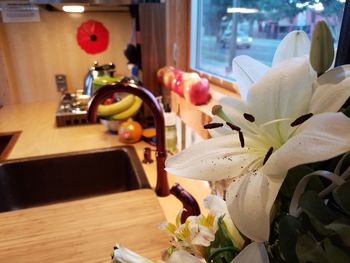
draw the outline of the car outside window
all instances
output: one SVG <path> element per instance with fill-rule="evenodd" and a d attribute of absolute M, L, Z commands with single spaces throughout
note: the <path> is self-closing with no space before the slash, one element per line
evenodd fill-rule
<path fill-rule="evenodd" d="M 288 33 L 294 30 L 304 30 L 310 38 L 314 25 L 320 20 L 325 20 L 328 24 L 333 36 L 336 48 L 339 36 L 345 0 L 282 0 L 278 1 L 272 0 L 199 0 L 191 2 L 191 33 L 190 68 L 231 82 L 235 81 L 231 66 L 232 59 L 239 55 L 248 55 L 270 66 L 277 46 L 283 37 Z"/>

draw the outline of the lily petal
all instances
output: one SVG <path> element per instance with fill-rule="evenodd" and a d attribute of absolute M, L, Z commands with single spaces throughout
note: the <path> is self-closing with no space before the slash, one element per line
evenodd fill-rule
<path fill-rule="evenodd" d="M 170 263 L 202 263 L 205 262 L 199 259 L 199 258 L 192 255 L 185 251 L 181 250 L 176 250 L 178 251 L 173 252 L 169 259 L 165 262 Z"/>
<path fill-rule="evenodd" d="M 316 80 L 314 84 L 315 90 L 310 102 L 310 112 L 315 114 L 329 111 L 330 112 L 337 112 L 350 96 L 350 65 L 344 65 L 339 67 L 331 69 Z"/>
<path fill-rule="evenodd" d="M 312 83 L 315 77 L 310 72 L 311 68 L 307 56 L 290 59 L 279 63 L 279 67 L 274 67 L 269 70 L 263 78 L 262 80 L 252 86 L 249 91 L 247 99 L 248 104 L 254 111 L 256 121 L 259 125 L 277 119 L 292 118 L 296 118 L 304 114 L 308 109 L 309 103 L 312 93 Z M 275 138 L 279 138 L 281 134 L 285 134 L 288 132 L 279 132 L 277 128 L 279 125 L 271 125 L 267 127 L 267 131 Z M 287 126 L 284 127 L 289 129 Z"/>
<path fill-rule="evenodd" d="M 274 153 L 271 156 L 263 168 L 264 173 L 276 178 L 280 178 L 285 175 L 286 171 L 291 168 L 301 164 L 309 163 L 326 160 L 333 157 L 337 156 L 350 150 L 350 138 L 349 134 L 350 128 L 350 118 L 339 112 L 337 113 L 324 113 L 315 115 L 299 127 L 296 135 L 291 138 Z"/>
<path fill-rule="evenodd" d="M 272 64 L 273 66 L 280 62 L 293 57 L 297 57 L 309 54 L 311 42 L 307 35 L 304 31 L 292 31 L 285 36 L 279 44 L 274 55 Z"/>
<path fill-rule="evenodd" d="M 119 263 L 153 263 L 153 261 L 147 259 L 124 247 L 120 245 L 119 244 L 119 248 L 114 250 L 114 257 L 112 262 Z"/>
<path fill-rule="evenodd" d="M 254 242 L 250 244 L 235 257 L 231 263 L 269 263 L 269 260 L 267 252 L 265 247 L 263 243 L 258 242 Z"/>
<path fill-rule="evenodd" d="M 261 170 L 241 177 L 234 181 L 228 188 L 226 196 L 226 201 L 231 218 L 236 226 L 244 235 L 253 240 L 258 241 L 265 241 L 269 239 L 270 225 L 270 211 L 284 179 L 271 179 L 264 175 Z"/>
<path fill-rule="evenodd" d="M 218 217 L 225 215 L 224 219 L 223 219 L 228 231 L 232 241 L 237 248 L 240 249 L 242 248 L 245 242 L 245 241 L 237 229 L 234 225 L 231 219 L 227 208 L 226 203 L 223 199 L 218 196 L 212 195 L 210 195 L 204 199 L 204 207 L 208 209 L 210 213 Z"/>
<path fill-rule="evenodd" d="M 173 174 L 193 179 L 198 179 L 210 181 L 220 180 L 234 177 L 240 175 L 243 170 L 251 165 L 258 157 L 251 153 L 248 153 L 245 149 L 241 148 L 239 140 L 233 135 L 228 135 L 214 138 L 200 142 L 167 159 L 165 165 L 167 171 Z"/>
<path fill-rule="evenodd" d="M 269 68 L 268 66 L 250 57 L 245 55 L 241 55 L 234 58 L 232 62 L 232 69 L 238 84 L 239 89 L 242 99 L 245 100 L 247 96 L 248 91 L 251 85 L 260 80 Z"/>
<path fill-rule="evenodd" d="M 222 97 L 219 101 L 220 106 L 221 105 L 224 112 L 230 120 L 230 122 L 238 126 L 243 129 L 247 132 L 251 134 L 253 133 L 254 135 L 255 124 L 250 122 L 246 120 L 243 116 L 244 113 L 249 113 L 250 115 L 253 111 L 253 109 L 252 108 L 248 106 L 246 102 L 240 99 L 228 96 L 224 96 L 226 97 Z"/>
<path fill-rule="evenodd" d="M 227 125 L 225 125 L 222 127 L 213 129 L 209 129 L 208 131 L 212 138 L 213 137 L 217 137 L 231 134 L 231 136 L 233 132 L 232 131 Z M 225 123 L 222 119 L 216 116 L 215 115 L 212 119 L 211 123 Z"/>

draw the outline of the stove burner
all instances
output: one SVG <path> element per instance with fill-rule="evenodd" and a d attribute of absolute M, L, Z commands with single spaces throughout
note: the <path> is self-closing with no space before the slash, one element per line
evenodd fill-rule
<path fill-rule="evenodd" d="M 88 103 L 80 101 L 77 95 L 73 93 L 65 93 L 61 98 L 56 114 L 56 125 L 59 127 L 63 126 L 67 126 L 81 124 L 88 124 L 87 117 Z"/>

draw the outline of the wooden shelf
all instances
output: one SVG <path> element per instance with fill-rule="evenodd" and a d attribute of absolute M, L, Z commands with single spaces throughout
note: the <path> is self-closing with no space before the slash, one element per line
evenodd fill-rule
<path fill-rule="evenodd" d="M 210 90 L 211 96 L 211 100 L 207 104 L 198 106 L 192 104 L 188 102 L 177 94 L 171 91 L 171 105 L 172 111 L 176 113 L 180 117 L 184 124 L 189 126 L 193 130 L 204 139 L 210 138 L 210 135 L 207 130 L 204 129 L 203 126 L 211 121 L 213 116 L 211 113 L 211 110 L 213 106 L 218 104 L 218 102 L 222 97 L 227 96 L 239 97 L 235 90 L 229 91 L 212 84 L 211 83 Z"/>

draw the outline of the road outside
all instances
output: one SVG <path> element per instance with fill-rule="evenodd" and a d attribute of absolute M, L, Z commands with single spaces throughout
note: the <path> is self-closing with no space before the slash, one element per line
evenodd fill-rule
<path fill-rule="evenodd" d="M 226 68 L 229 66 L 230 52 L 230 47 L 224 48 L 216 41 L 216 36 L 205 36 L 201 38 L 201 42 L 200 63 L 198 68 L 211 73 L 231 80 L 235 80 L 232 72 L 227 72 Z M 260 61 L 265 64 L 270 66 L 276 49 L 278 44 L 279 44 L 280 40 L 270 39 L 253 39 L 252 46 L 248 49 L 236 49 L 236 56 L 241 55 L 247 55 L 252 57 Z"/>

